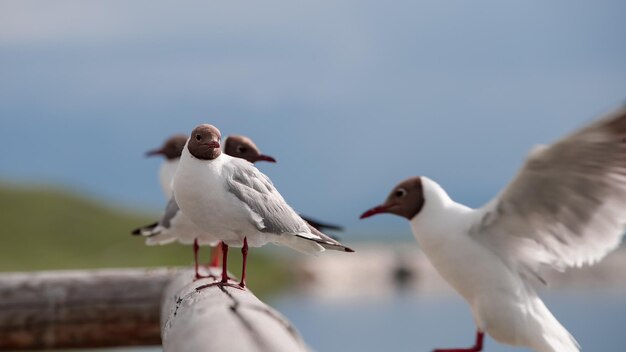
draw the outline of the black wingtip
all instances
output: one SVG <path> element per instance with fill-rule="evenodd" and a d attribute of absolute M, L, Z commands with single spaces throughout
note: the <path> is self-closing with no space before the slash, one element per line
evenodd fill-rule
<path fill-rule="evenodd" d="M 142 235 L 142 231 L 145 230 L 151 230 L 155 228 L 159 223 L 158 222 L 154 222 L 154 223 L 144 226 L 135 229 L 130 233 L 133 235 Z"/>
<path fill-rule="evenodd" d="M 340 232 L 345 230 L 342 226 L 331 224 L 323 223 L 316 221 L 309 221 L 309 223 L 320 231 L 325 229 L 328 230 L 340 231 Z"/>
<path fill-rule="evenodd" d="M 307 216 L 300 215 L 304 221 L 305 220 L 308 223 L 315 228 L 320 231 L 327 229 L 328 230 L 340 231 L 344 231 L 344 229 L 342 226 L 331 224 L 321 222 L 311 218 Z"/>
<path fill-rule="evenodd" d="M 345 247 L 344 250 L 346 252 L 352 253 L 356 251 L 348 247 Z"/>

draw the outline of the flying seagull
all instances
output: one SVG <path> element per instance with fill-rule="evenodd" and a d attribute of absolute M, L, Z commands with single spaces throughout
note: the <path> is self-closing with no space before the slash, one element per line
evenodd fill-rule
<path fill-rule="evenodd" d="M 473 209 L 453 201 L 437 183 L 426 177 L 413 177 L 402 182 L 394 188 L 384 203 L 363 213 L 361 219 L 386 212 L 409 219 L 416 240 L 436 269 L 470 305 L 477 327 L 476 341 L 473 347 L 465 349 L 441 349 L 435 351 L 462 351 L 473 352 L 482 351 L 484 332 L 497 341 L 511 345 L 528 347 L 540 352 L 578 352 L 580 347 L 572 336 L 557 320 L 540 299 L 532 285 L 533 281 L 546 282 L 541 277 L 540 268 L 544 266 L 560 269 L 595 264 L 620 244 L 626 223 L 626 107 L 622 107 L 572 134 L 552 144 L 533 149 L 515 179 L 496 197 L 482 208 Z"/>

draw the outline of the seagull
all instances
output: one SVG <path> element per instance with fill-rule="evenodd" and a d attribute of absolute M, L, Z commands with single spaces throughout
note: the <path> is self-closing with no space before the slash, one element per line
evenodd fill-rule
<path fill-rule="evenodd" d="M 189 136 L 182 134 L 176 134 L 167 139 L 161 147 L 147 152 L 145 156 L 156 156 L 161 155 L 165 157 L 165 160 L 160 167 L 159 172 L 159 178 L 161 187 L 165 197 L 168 201 L 172 199 L 172 189 L 171 184 L 179 162 L 182 151 Z M 248 137 L 240 135 L 233 135 L 226 138 L 224 145 L 224 152 L 229 155 L 235 157 L 242 158 L 252 163 L 259 161 L 263 161 L 275 163 L 276 161 L 273 157 L 262 154 L 254 142 Z M 321 231 L 325 229 L 339 231 L 343 231 L 343 227 L 333 224 L 323 222 L 301 214 L 301 217 L 312 226 Z M 159 223 L 154 223 L 146 227 L 153 228 Z"/>
<path fill-rule="evenodd" d="M 540 269 L 545 266 L 561 270 L 571 267 L 595 264 L 621 243 L 626 221 L 626 107 L 622 107 L 555 143 L 533 149 L 518 174 L 502 192 L 482 208 L 473 209 L 452 200 L 440 185 L 425 176 L 410 178 L 395 186 L 384 203 L 363 213 L 361 219 L 383 213 L 395 214 L 409 220 L 415 238 L 438 272 L 470 305 L 477 327 L 476 341 L 473 347 L 464 349 L 438 349 L 437 352 L 473 352 L 482 351 L 485 332 L 500 343 L 528 347 L 539 352 L 575 352 L 581 349 L 574 338 L 555 318 L 536 293 L 533 284 L 546 281 L 541 278 Z"/>
<path fill-rule="evenodd" d="M 205 232 L 213 234 L 222 242 L 222 251 L 223 259 L 221 285 L 228 284 L 227 265 L 227 255 L 229 246 L 242 247 L 243 262 L 241 280 L 238 287 L 245 288 L 246 266 L 248 247 L 259 247 L 269 242 L 290 247 L 301 252 L 313 254 L 328 249 L 349 252 L 354 251 L 317 230 L 305 222 L 286 202 L 273 185 L 269 178 L 246 160 L 229 156 L 220 150 L 221 134 L 217 128 L 208 124 L 202 124 L 194 129 L 182 153 L 178 169 L 173 181 L 173 190 L 176 201 L 185 215 Z"/>
<path fill-rule="evenodd" d="M 213 247 L 211 255 L 212 260 L 209 266 L 213 268 L 219 266 L 219 256 L 217 248 L 220 240 L 201 230 L 181 212 L 175 199 L 170 195 L 170 199 L 162 216 L 159 221 L 133 230 L 132 234 L 146 237 L 146 245 L 164 245 L 177 241 L 182 244 L 193 245 L 196 280 L 203 277 L 199 274 L 198 256 L 199 246 L 206 245 Z M 161 182 L 169 185 L 171 195 L 171 181 L 174 175 L 170 170 L 171 165 L 177 166 L 183 149 L 188 137 L 184 135 L 176 135 L 169 138 L 161 148 L 147 153 L 148 156 L 161 154 L 165 156 L 167 160 L 161 167 Z M 234 135 L 227 138 L 225 142 L 225 152 L 232 156 L 242 158 L 252 163 L 259 161 L 276 162 L 273 157 L 262 154 L 254 142 L 249 137 Z M 181 138 L 185 139 L 180 145 Z"/>

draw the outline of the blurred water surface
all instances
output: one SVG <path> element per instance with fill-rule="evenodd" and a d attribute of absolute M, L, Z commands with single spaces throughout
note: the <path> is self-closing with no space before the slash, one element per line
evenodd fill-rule
<path fill-rule="evenodd" d="M 274 302 L 274 306 L 289 318 L 298 328 L 315 351 L 382 351 L 386 350 L 420 352 L 431 351 L 435 348 L 456 347 L 468 347 L 474 342 L 475 327 L 468 306 L 459 298 L 451 296 L 440 297 L 430 296 L 400 295 L 380 300 L 320 301 L 294 296 L 286 296 Z M 547 305 L 566 328 L 576 337 L 584 351 L 622 351 L 626 343 L 624 328 L 626 324 L 626 297 L 619 293 L 597 292 L 576 292 L 565 291 L 549 293 L 543 296 Z M 520 352 L 528 349 L 505 346 L 487 338 L 485 352 Z"/>

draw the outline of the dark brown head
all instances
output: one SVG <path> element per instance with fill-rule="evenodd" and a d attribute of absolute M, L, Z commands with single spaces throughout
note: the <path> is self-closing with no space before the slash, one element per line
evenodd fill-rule
<path fill-rule="evenodd" d="M 187 147 L 192 156 L 202 160 L 211 160 L 215 159 L 221 155 L 220 143 L 221 139 L 221 132 L 215 127 L 208 124 L 203 124 L 198 126 L 192 131 Z"/>
<path fill-rule="evenodd" d="M 244 136 L 234 135 L 226 138 L 224 152 L 228 155 L 234 157 L 241 158 L 253 163 L 260 161 L 277 162 L 272 156 L 263 155 L 253 141 L 249 138 Z"/>
<path fill-rule="evenodd" d="M 362 214 L 360 218 L 363 219 L 377 214 L 386 213 L 394 214 L 410 220 L 416 216 L 421 211 L 425 202 L 422 180 L 420 176 L 410 178 L 400 183 L 392 190 L 385 203 L 371 209 Z"/>
<path fill-rule="evenodd" d="M 166 159 L 171 160 L 176 159 L 180 157 L 185 144 L 188 138 L 188 136 L 182 134 L 179 134 L 169 137 L 161 147 L 161 148 L 149 151 L 145 154 L 148 156 L 163 155 Z"/>

